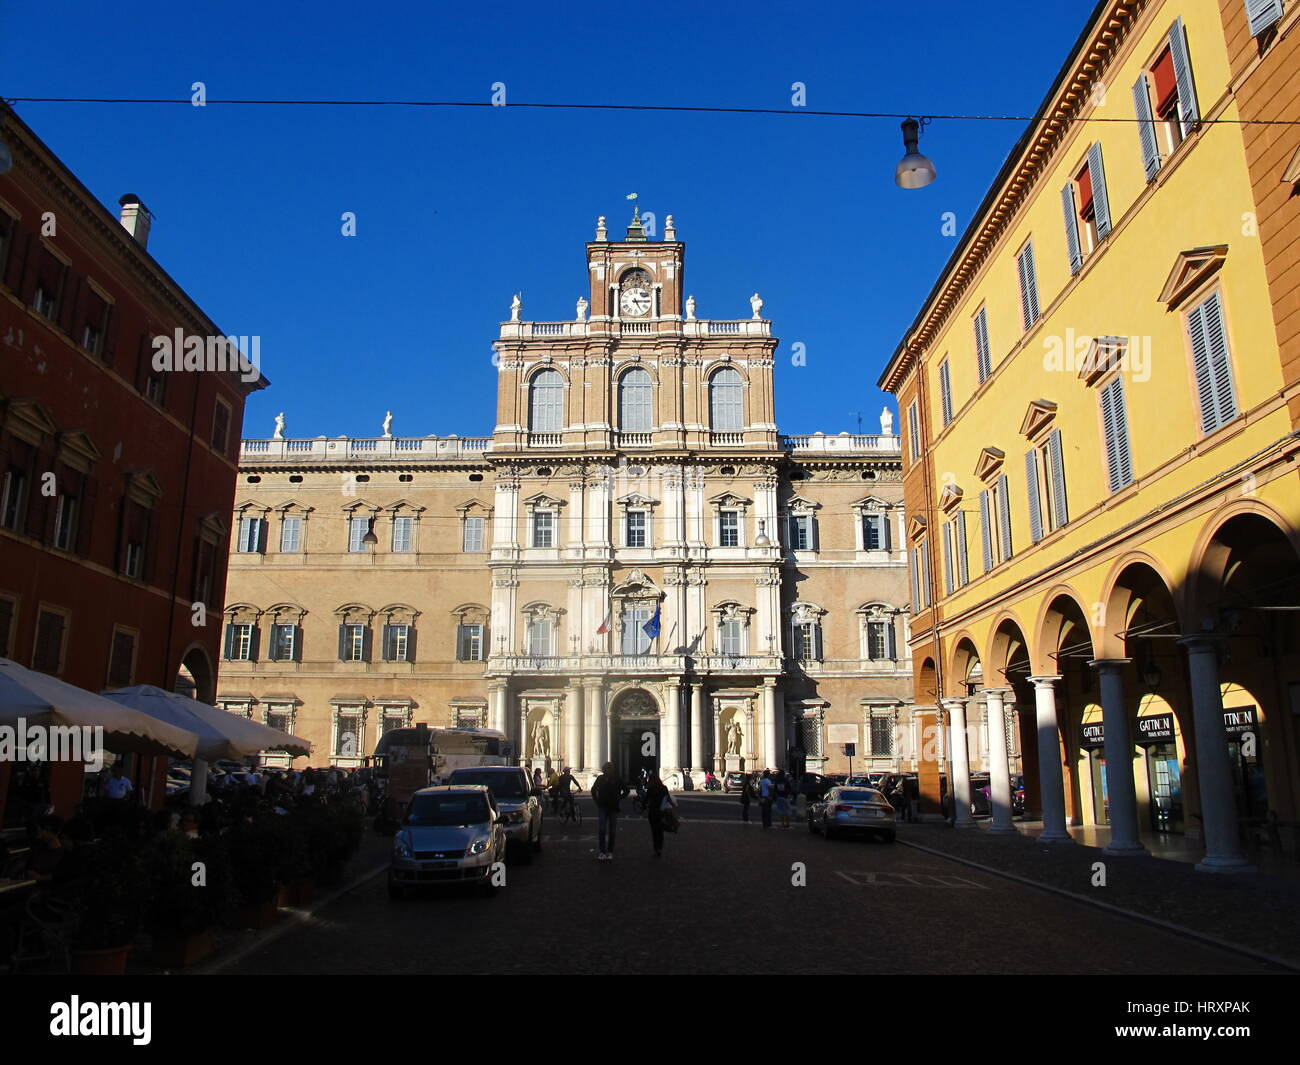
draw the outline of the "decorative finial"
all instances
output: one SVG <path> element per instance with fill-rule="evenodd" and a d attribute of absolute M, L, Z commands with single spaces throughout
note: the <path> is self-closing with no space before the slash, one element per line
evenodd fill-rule
<path fill-rule="evenodd" d="M 596 241 L 607 241 L 606 216 L 599 216 L 596 231 Z"/>
<path fill-rule="evenodd" d="M 511 316 L 510 321 L 517 322 L 520 320 L 520 313 L 522 305 L 521 298 L 521 294 L 515 293 L 511 303 Z"/>
<path fill-rule="evenodd" d="M 675 224 L 673 216 L 670 214 L 666 216 L 664 234 L 665 241 L 671 241 L 675 240 Z"/>

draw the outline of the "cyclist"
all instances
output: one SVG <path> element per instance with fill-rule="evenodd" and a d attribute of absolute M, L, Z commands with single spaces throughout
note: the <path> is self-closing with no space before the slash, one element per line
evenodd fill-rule
<path fill-rule="evenodd" d="M 562 816 L 571 816 L 573 811 L 574 794 L 572 789 L 576 789 L 578 794 L 582 794 L 583 790 L 573 775 L 570 767 L 565 767 L 562 774 L 556 779 L 555 790 Z"/>

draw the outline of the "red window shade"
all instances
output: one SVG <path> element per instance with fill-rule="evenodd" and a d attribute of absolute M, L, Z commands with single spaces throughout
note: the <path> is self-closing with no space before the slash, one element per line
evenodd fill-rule
<path fill-rule="evenodd" d="M 1087 217 L 1091 215 L 1093 204 L 1093 195 L 1090 170 L 1086 165 L 1076 178 L 1078 187 L 1079 199 L 1078 209 L 1080 216 Z"/>
<path fill-rule="evenodd" d="M 1165 110 L 1177 93 L 1176 79 L 1170 50 L 1166 47 L 1151 69 L 1155 87 L 1155 95 L 1156 109 L 1159 113 Z"/>

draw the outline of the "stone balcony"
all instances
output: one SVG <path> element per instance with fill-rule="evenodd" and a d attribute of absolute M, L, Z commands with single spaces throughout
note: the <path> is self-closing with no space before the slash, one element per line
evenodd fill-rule
<path fill-rule="evenodd" d="M 702 338 L 721 336 L 766 338 L 771 336 L 771 321 L 763 319 L 719 320 L 681 319 L 675 315 L 646 320 L 595 318 L 588 321 L 543 322 L 539 321 L 508 321 L 500 323 L 500 339 L 552 339 L 663 336 Z"/>
<path fill-rule="evenodd" d="M 830 436 L 819 432 L 808 435 L 783 435 L 778 438 L 781 448 L 799 454 L 815 453 L 833 456 L 838 454 L 867 452 L 874 453 L 901 454 L 901 441 L 899 436 L 894 434 L 852 434 L 845 432 Z"/>
<path fill-rule="evenodd" d="M 319 437 L 311 439 L 246 439 L 241 442 L 240 465 L 252 465 L 262 462 L 296 462 L 329 463 L 345 461 L 370 460 L 426 462 L 432 460 L 460 460 L 481 458 L 491 443 L 491 437 L 460 437 L 453 434 L 445 437 L 432 436 L 411 438 L 397 437 L 379 438 Z"/>
<path fill-rule="evenodd" d="M 781 674 L 783 661 L 777 655 L 665 655 L 579 654 L 544 656 L 516 654 L 494 654 L 488 659 L 486 675 L 580 675 L 641 676 L 682 675 L 690 671 L 696 674 L 715 674 L 744 676 Z"/>

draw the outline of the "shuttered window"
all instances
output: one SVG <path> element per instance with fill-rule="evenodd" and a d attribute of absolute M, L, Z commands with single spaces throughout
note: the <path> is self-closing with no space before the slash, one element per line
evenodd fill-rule
<path fill-rule="evenodd" d="M 652 403 L 653 397 L 651 377 L 645 369 L 635 368 L 625 373 L 620 379 L 619 388 L 619 427 L 622 432 L 649 432 L 652 427 Z"/>
<path fill-rule="evenodd" d="M 1100 143 L 1094 143 L 1090 148 L 1088 154 L 1088 171 L 1091 187 L 1097 241 L 1104 240 L 1111 228 L 1111 219 Z"/>
<path fill-rule="evenodd" d="M 535 432 L 559 432 L 563 426 L 563 378 L 557 370 L 547 369 L 536 374 L 530 384 L 530 431 Z"/>
<path fill-rule="evenodd" d="M 1013 557 L 1012 535 L 1008 476 L 1004 474 L 998 478 L 996 496 L 1001 552 L 1001 561 L 1006 561 Z"/>
<path fill-rule="evenodd" d="M 1256 38 L 1274 25 L 1281 19 L 1283 12 L 1283 5 L 1282 0 L 1245 0 L 1245 7 L 1251 35 Z"/>
<path fill-rule="evenodd" d="M 928 608 L 931 604 L 931 590 L 930 585 L 931 565 L 928 539 L 921 542 L 920 547 L 921 589 L 923 605 Z"/>
<path fill-rule="evenodd" d="M 244 517 L 240 518 L 238 549 L 239 553 L 256 553 L 264 550 L 265 535 L 264 531 L 265 523 L 263 519 L 252 517 Z"/>
<path fill-rule="evenodd" d="M 1151 106 L 1149 77 L 1145 72 L 1140 75 L 1132 90 L 1138 122 L 1138 134 L 1146 178 L 1149 183 L 1158 172 L 1162 162 L 1157 142 L 1154 117 Z"/>
<path fill-rule="evenodd" d="M 285 516 L 282 521 L 281 552 L 286 553 L 296 553 L 300 550 L 301 538 L 301 518 Z"/>
<path fill-rule="evenodd" d="M 954 524 L 954 534 L 957 568 L 957 584 L 964 587 L 969 581 L 968 546 L 965 516 L 964 511 L 958 511 Z"/>
<path fill-rule="evenodd" d="M 462 661 L 483 661 L 484 626 L 480 624 L 460 624 L 457 630 L 457 660 Z"/>
<path fill-rule="evenodd" d="M 477 553 L 483 551 L 484 530 L 485 520 L 482 516 L 474 516 L 465 518 L 463 534 L 463 551 L 467 553 Z"/>
<path fill-rule="evenodd" d="M 1109 489 L 1111 493 L 1118 491 L 1132 482 L 1133 476 L 1127 425 L 1127 416 L 1122 377 L 1117 377 L 1101 390 L 1100 399 L 1105 439 L 1104 444 L 1107 464 Z"/>
<path fill-rule="evenodd" d="M 953 530 L 953 526 L 951 522 L 944 524 L 943 534 L 944 540 L 943 544 L 944 556 L 944 580 L 945 594 L 949 595 L 953 594 L 955 581 Z"/>
<path fill-rule="evenodd" d="M 67 623 L 67 619 L 63 614 L 42 610 L 38 617 L 32 667 L 36 671 L 54 675 L 61 673 L 63 667 L 65 635 Z"/>
<path fill-rule="evenodd" d="M 1022 320 L 1024 329 L 1028 331 L 1038 319 L 1040 311 L 1036 277 L 1036 268 L 1032 242 L 1024 247 L 1017 259 L 1022 309 Z"/>
<path fill-rule="evenodd" d="M 1050 473 L 1050 527 L 1054 529 L 1059 528 L 1068 523 L 1068 512 L 1065 474 L 1060 430 L 1054 430 L 1049 436 L 1047 442 L 1048 466 Z"/>
<path fill-rule="evenodd" d="M 950 424 L 953 418 L 953 410 L 950 366 L 946 359 L 940 364 L 939 371 L 942 417 L 944 427 Z"/>
<path fill-rule="evenodd" d="M 920 457 L 921 449 L 919 426 L 919 418 L 917 404 L 913 402 L 908 409 L 909 445 L 910 457 L 914 461 Z"/>
<path fill-rule="evenodd" d="M 409 553 L 412 549 L 412 536 L 413 518 L 409 516 L 400 516 L 393 519 L 392 551 L 398 553 Z"/>
<path fill-rule="evenodd" d="M 1199 107 L 1195 91 L 1192 70 L 1184 25 L 1181 18 L 1176 18 L 1169 37 L 1169 50 L 1172 61 L 1177 97 L 1177 117 L 1181 127 L 1181 136 L 1186 136 L 1200 121 Z"/>
<path fill-rule="evenodd" d="M 711 377 L 709 386 L 710 398 L 711 426 L 713 431 L 738 431 L 744 429 L 743 408 L 743 385 L 739 372 L 731 368 L 722 368 Z"/>
<path fill-rule="evenodd" d="M 981 384 L 991 375 L 991 369 L 986 308 L 981 307 L 974 319 L 974 333 L 977 357 L 978 379 Z"/>
<path fill-rule="evenodd" d="M 917 548 L 912 548 L 908 551 L 911 578 L 913 606 L 912 613 L 917 614 L 922 609 L 921 602 L 922 598 L 919 565 L 919 556 Z"/>
<path fill-rule="evenodd" d="M 353 516 L 349 520 L 349 552 L 364 552 L 367 548 L 363 541 L 369 530 L 369 518 Z"/>
<path fill-rule="evenodd" d="M 986 573 L 992 569 L 994 564 L 991 505 L 989 490 L 985 489 L 980 491 L 979 500 L 983 568 Z"/>
<path fill-rule="evenodd" d="M 1078 212 L 1076 203 L 1074 182 L 1068 182 L 1061 191 L 1067 242 L 1067 248 L 1071 274 L 1077 274 L 1081 269 L 1083 260 L 1078 221 Z"/>
<path fill-rule="evenodd" d="M 1187 318 L 1203 433 L 1210 433 L 1235 418 L 1237 411 L 1226 333 L 1223 319 L 1220 293 L 1215 292 L 1188 313 Z"/>
<path fill-rule="evenodd" d="M 299 631 L 297 625 L 287 624 L 272 624 L 271 629 L 270 658 L 276 661 L 296 661 L 300 659 L 299 652 Z"/>
<path fill-rule="evenodd" d="M 1039 542 L 1043 535 L 1043 521 L 1039 477 L 1039 452 L 1037 448 L 1032 448 L 1025 455 L 1025 465 L 1030 525 L 1031 544 Z"/>

